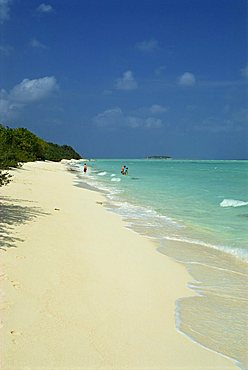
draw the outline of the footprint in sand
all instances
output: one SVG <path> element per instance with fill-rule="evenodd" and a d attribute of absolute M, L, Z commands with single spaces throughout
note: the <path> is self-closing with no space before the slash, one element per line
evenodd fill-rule
<path fill-rule="evenodd" d="M 21 255 L 20 256 L 16 256 L 16 259 L 25 259 L 26 257 Z"/>
<path fill-rule="evenodd" d="M 10 333 L 12 337 L 12 340 L 13 344 L 16 344 L 16 339 L 22 335 L 22 332 L 14 331 L 16 330 L 11 330 Z"/>
<path fill-rule="evenodd" d="M 0 279 L 5 280 L 9 279 L 7 278 L 9 277 L 5 274 L 1 274 L 0 277 Z"/>
<path fill-rule="evenodd" d="M 22 334 L 22 332 L 14 331 L 16 330 L 11 330 L 10 333 L 11 335 L 16 336 L 21 336 Z"/>
<path fill-rule="evenodd" d="M 10 281 L 10 282 L 14 288 L 18 289 L 22 286 L 21 285 L 18 281 L 12 280 L 10 280 L 8 275 L 6 274 L 1 274 L 0 277 L 1 280 L 5 280 Z"/>
<path fill-rule="evenodd" d="M 11 280 L 12 285 L 14 288 L 19 289 L 20 287 L 20 283 L 17 281 Z"/>

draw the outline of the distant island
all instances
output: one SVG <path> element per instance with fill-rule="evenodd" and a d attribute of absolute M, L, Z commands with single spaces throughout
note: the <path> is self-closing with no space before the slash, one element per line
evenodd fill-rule
<path fill-rule="evenodd" d="M 147 159 L 161 159 L 165 160 L 172 159 L 172 157 L 168 156 L 161 156 L 155 155 L 157 156 L 148 156 Z"/>

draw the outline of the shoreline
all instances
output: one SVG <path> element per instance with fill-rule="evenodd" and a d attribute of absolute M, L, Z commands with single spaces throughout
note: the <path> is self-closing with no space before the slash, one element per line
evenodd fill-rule
<path fill-rule="evenodd" d="M 248 359 L 246 355 L 248 322 L 246 303 L 248 299 L 247 292 L 248 279 L 247 262 L 241 256 L 216 246 L 204 242 L 166 237 L 163 239 L 156 235 L 156 230 L 150 229 L 146 230 L 145 226 L 140 227 L 139 218 L 137 225 L 134 219 L 126 214 L 119 212 L 120 202 L 110 196 L 111 191 L 104 187 L 104 191 L 101 183 L 99 189 L 94 185 L 88 183 L 88 177 L 82 176 L 79 171 L 78 177 L 81 186 L 104 194 L 107 198 L 103 204 L 107 210 L 121 216 L 126 227 L 149 239 L 158 245 L 156 250 L 184 266 L 191 276 L 190 282 L 187 286 L 195 293 L 195 297 L 182 297 L 177 300 L 175 312 L 177 330 L 195 343 L 207 349 L 218 353 L 227 358 L 231 359 L 241 368 L 248 366 Z M 204 324 L 207 319 L 212 324 L 208 327 Z M 106 171 L 99 174 L 105 175 Z M 128 201 L 123 198 L 123 202 Z M 233 301 L 237 302 L 233 306 Z M 193 308 L 197 306 L 197 311 Z M 225 332 L 225 337 L 221 334 Z"/>
<path fill-rule="evenodd" d="M 119 212 L 128 223 L 130 218 L 133 230 L 137 225 L 137 231 L 142 234 L 142 223 L 136 222 L 135 218 L 137 213 L 137 222 L 144 213 L 143 231 L 146 231 L 146 226 L 154 228 L 155 237 L 162 239 L 180 241 L 184 243 L 196 244 L 220 250 L 248 263 L 246 232 L 247 205 L 245 201 L 244 189 L 245 179 L 240 178 L 240 195 L 228 194 L 228 172 L 218 160 L 221 168 L 213 166 L 212 161 L 206 161 L 210 167 L 205 170 L 198 165 L 203 161 L 197 161 L 198 170 L 203 172 L 202 177 L 196 178 L 196 169 L 190 165 L 191 161 L 185 161 L 182 167 L 182 161 L 177 161 L 175 166 L 159 166 L 158 172 L 151 168 L 151 173 L 147 177 L 147 170 L 146 161 L 142 161 L 140 166 L 138 159 L 129 160 L 134 178 L 131 173 L 126 179 L 118 175 L 118 169 L 125 160 L 120 161 L 107 159 L 97 161 L 89 167 L 89 177 L 80 176 L 89 184 L 104 190 L 115 208 L 119 208 Z M 212 180 L 208 191 L 206 183 L 212 179 L 207 177 L 213 172 L 224 170 L 225 186 L 223 190 L 221 181 L 217 179 L 216 183 Z M 194 189 L 192 193 L 186 190 L 191 188 L 191 178 L 179 186 L 184 171 L 188 172 L 193 171 L 192 185 Z M 238 192 L 239 182 L 235 182 L 236 188 L 230 184 L 230 189 Z M 155 196 L 162 190 L 163 180 L 167 184 L 160 196 Z M 127 202 L 128 210 L 121 206 Z M 154 221 L 149 220 L 151 210 Z M 241 175 L 242 166 L 237 169 Z M 234 167 L 229 170 L 235 171 Z"/>
<path fill-rule="evenodd" d="M 14 244 L 16 248 L 1 248 L 1 264 L 3 268 L 0 285 L 2 296 L 1 303 L 2 325 L 1 332 L 3 369 L 28 367 L 32 369 L 44 368 L 133 369 L 215 369 L 237 369 L 232 360 L 195 344 L 176 330 L 174 317 L 176 299 L 196 296 L 187 286 L 191 278 L 184 266 L 157 252 L 157 246 L 150 240 L 125 227 L 121 217 L 104 209 L 101 204 L 105 199 L 102 194 L 74 186 L 76 175 L 66 171 L 61 163 L 36 162 L 25 164 L 22 169 L 15 170 L 15 176 L 13 182 L 2 190 L 1 200 L 7 207 L 8 212 L 18 212 L 20 219 L 5 220 L 9 227 L 9 244 Z"/>

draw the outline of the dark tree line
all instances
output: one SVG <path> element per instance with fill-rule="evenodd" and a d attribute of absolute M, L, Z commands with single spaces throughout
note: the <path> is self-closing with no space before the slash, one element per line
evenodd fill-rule
<path fill-rule="evenodd" d="M 5 171 L 12 167 L 20 167 L 25 162 L 30 162 L 40 160 L 60 161 L 62 159 L 80 159 L 81 157 L 71 146 L 65 145 L 60 146 L 60 145 L 44 141 L 44 140 L 38 137 L 28 130 L 24 128 L 16 128 L 14 129 L 0 125 L 0 186 L 5 185 L 9 183 L 11 176 Z"/>

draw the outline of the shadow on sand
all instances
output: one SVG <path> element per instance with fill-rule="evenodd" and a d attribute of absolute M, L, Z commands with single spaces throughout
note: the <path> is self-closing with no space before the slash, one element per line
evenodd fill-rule
<path fill-rule="evenodd" d="M 43 212 L 41 208 L 34 206 L 33 202 L 17 199 L 13 199 L 6 197 L 0 197 L 0 249 L 4 250 L 11 247 L 16 247 L 15 243 L 24 241 L 20 238 L 16 237 L 14 231 L 16 226 L 20 225 L 33 220 L 38 216 L 42 216 L 49 215 L 49 213 Z"/>

